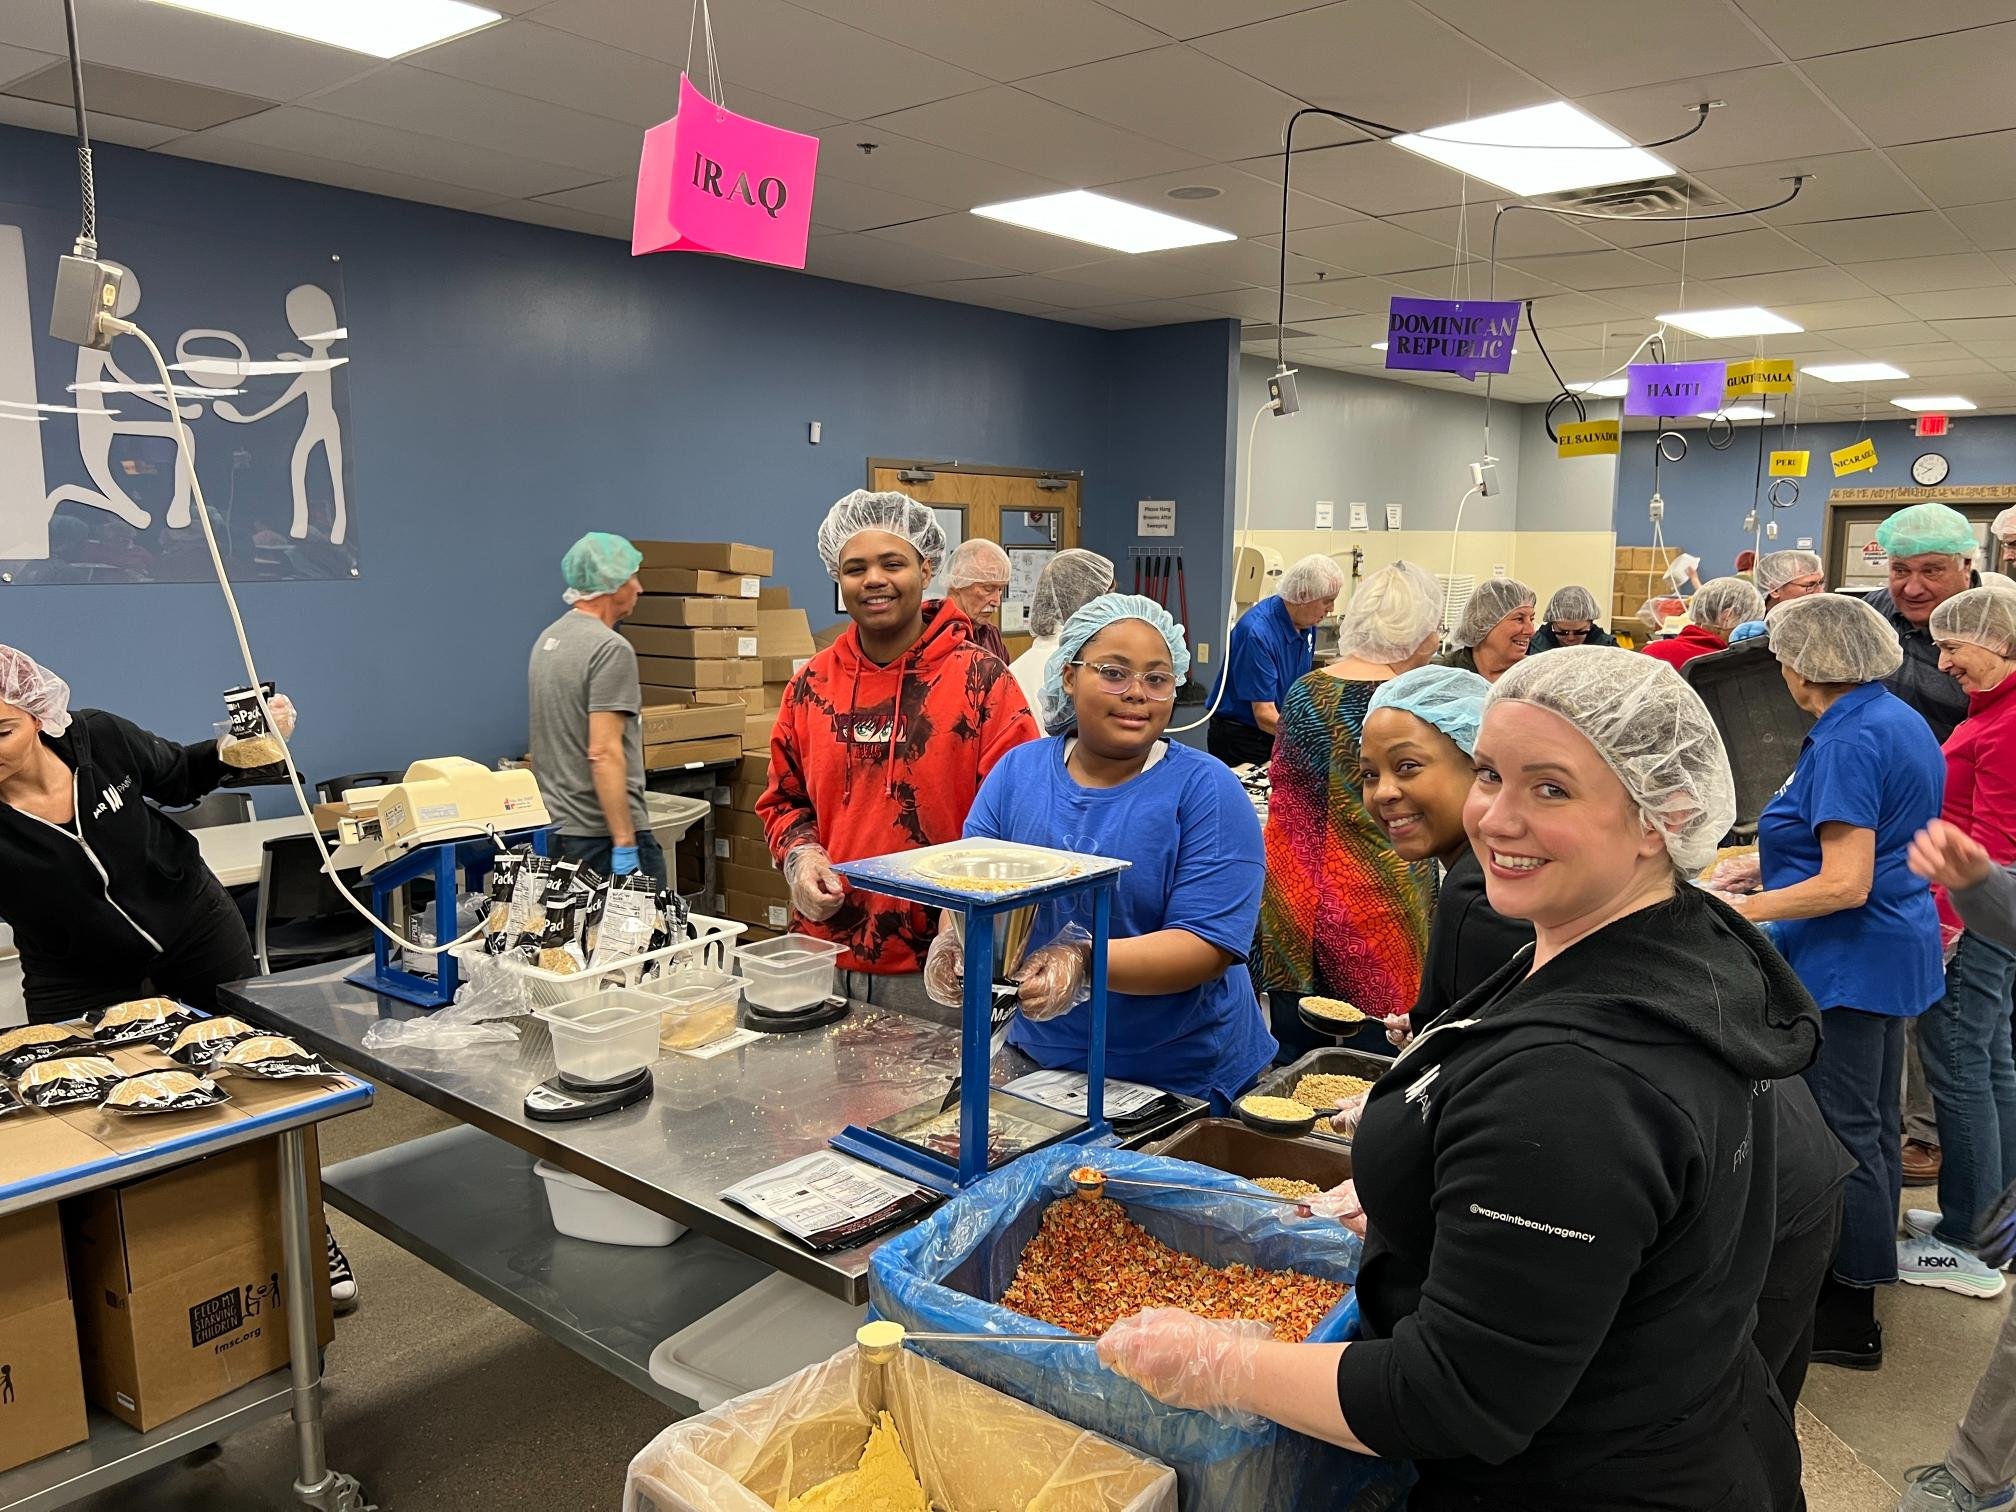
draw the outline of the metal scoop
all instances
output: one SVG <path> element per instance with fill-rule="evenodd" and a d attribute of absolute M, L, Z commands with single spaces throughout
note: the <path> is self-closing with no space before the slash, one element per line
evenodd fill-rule
<path fill-rule="evenodd" d="M 1076 1197 L 1087 1200 L 1095 1200 L 1104 1196 L 1108 1183 L 1154 1190 L 1192 1192 L 1217 1197 L 1228 1195 L 1223 1189 L 1165 1181 L 1110 1177 L 1107 1173 L 1092 1167 L 1078 1167 L 1070 1173 Z M 1255 1198 L 1295 1208 L 1300 1216 L 1312 1216 L 1306 1199 L 1286 1197 L 1263 1190 L 1256 1193 L 1241 1192 L 1232 1195 Z"/>
<path fill-rule="evenodd" d="M 872 1365 L 886 1365 L 895 1359 L 906 1340 L 941 1342 L 1005 1344 L 1016 1345 L 1097 1344 L 1096 1337 L 1079 1334 L 1047 1335 L 1015 1335 L 945 1332 L 910 1332 L 897 1322 L 877 1319 L 863 1325 L 857 1331 L 857 1345 L 864 1361 Z"/>

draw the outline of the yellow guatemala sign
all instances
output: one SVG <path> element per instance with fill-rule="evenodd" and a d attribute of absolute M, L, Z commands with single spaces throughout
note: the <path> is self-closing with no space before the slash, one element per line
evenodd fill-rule
<path fill-rule="evenodd" d="M 1830 453 L 1834 475 L 1838 477 L 1856 472 L 1872 470 L 1877 466 L 1878 459 L 1874 440 L 1869 439 Z"/>
<path fill-rule="evenodd" d="M 1621 445 L 1621 427 L 1619 421 L 1612 419 L 1567 423 L 1560 426 L 1557 435 L 1557 454 L 1560 459 L 1618 453 Z"/>
<path fill-rule="evenodd" d="M 1792 393 L 1794 387 L 1794 363 L 1791 359 L 1775 358 L 1759 358 L 1728 365 L 1725 376 L 1725 402 L 1755 395 Z"/>
<path fill-rule="evenodd" d="M 1774 451 L 1769 454 L 1769 475 L 1773 477 L 1804 478 L 1808 473 L 1810 452 L 1803 450 L 1791 451 Z"/>

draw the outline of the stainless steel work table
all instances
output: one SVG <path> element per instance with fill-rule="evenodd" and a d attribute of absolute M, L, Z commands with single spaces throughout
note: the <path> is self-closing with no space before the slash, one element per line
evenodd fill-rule
<path fill-rule="evenodd" d="M 523 1113 L 524 1094 L 555 1071 L 544 1023 L 523 1019 L 518 1043 L 447 1052 L 366 1050 L 363 1036 L 380 1017 L 412 1018 L 419 1010 L 342 980 L 348 965 L 305 968 L 226 989 L 236 1008 L 466 1124 L 328 1168 L 323 1181 L 330 1202 L 629 1383 L 685 1411 L 692 1404 L 652 1383 L 645 1364 L 657 1343 L 777 1269 L 849 1304 L 866 1302 L 868 1262 L 877 1241 L 830 1254 L 813 1254 L 774 1226 L 720 1199 L 723 1188 L 824 1146 L 846 1124 L 870 1125 L 947 1089 L 958 1062 L 958 1031 L 860 1003 L 836 1024 L 792 1035 L 771 1035 L 708 1060 L 667 1052 L 654 1064 L 654 1095 L 627 1109 L 576 1122 L 534 1122 Z M 670 1249 L 624 1249 L 556 1236 L 531 1161 L 540 1158 L 692 1229 Z M 1005 1048 L 993 1062 L 996 1085 L 1035 1068 L 1021 1053 Z M 1201 1111 L 1195 1103 L 1129 1138 L 1130 1144 L 1157 1138 Z"/>

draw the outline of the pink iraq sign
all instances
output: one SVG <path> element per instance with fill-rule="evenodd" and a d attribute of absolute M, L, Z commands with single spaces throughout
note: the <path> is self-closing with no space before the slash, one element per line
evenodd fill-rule
<path fill-rule="evenodd" d="M 664 251 L 708 252 L 792 268 L 804 268 L 819 139 L 738 115 L 708 99 L 682 74 L 678 115 L 646 132 L 638 176 L 633 229 L 633 255 Z"/>

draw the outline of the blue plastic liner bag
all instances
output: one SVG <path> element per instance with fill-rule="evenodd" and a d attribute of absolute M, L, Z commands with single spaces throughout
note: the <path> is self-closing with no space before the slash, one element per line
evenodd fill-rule
<path fill-rule="evenodd" d="M 967 1345 L 916 1340 L 909 1345 L 978 1380 L 1159 1460 L 1175 1469 L 1185 1510 L 1291 1509 L 1295 1512 L 1384 1512 L 1404 1504 L 1412 1467 L 1351 1453 L 1264 1421 L 1252 1427 L 1232 1426 L 1204 1412 L 1171 1407 L 1101 1365 L 1089 1347 Z M 1072 1198 L 1071 1170 L 1089 1161 L 1084 1147 L 1064 1145 L 1030 1153 L 978 1182 L 910 1230 L 880 1246 L 870 1271 L 872 1311 L 914 1331 L 1055 1334 L 1063 1331 L 998 1305 L 1050 1203 Z M 1130 1219 L 1165 1244 L 1217 1266 L 1242 1263 L 1354 1284 L 1363 1246 L 1339 1223 L 1296 1216 L 1241 1177 L 1171 1158 L 1103 1148 L 1090 1158 L 1110 1176 L 1206 1187 L 1208 1193 L 1116 1186 L 1110 1190 Z M 1339 1342 L 1357 1336 L 1358 1310 L 1354 1294 L 1345 1298 L 1311 1333 L 1310 1342 Z"/>

